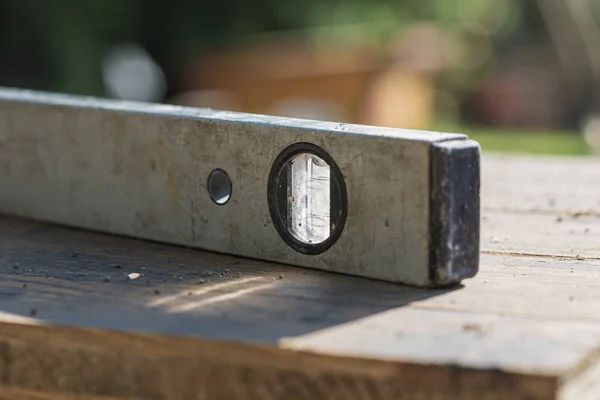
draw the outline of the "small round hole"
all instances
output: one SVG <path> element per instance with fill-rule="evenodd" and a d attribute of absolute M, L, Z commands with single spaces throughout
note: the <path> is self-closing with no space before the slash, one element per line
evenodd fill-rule
<path fill-rule="evenodd" d="M 207 187 L 208 192 L 210 197 L 212 201 L 219 205 L 223 205 L 227 203 L 231 197 L 232 191 L 232 184 L 231 180 L 229 176 L 224 170 L 220 169 L 214 169 L 210 174 L 208 178 Z"/>

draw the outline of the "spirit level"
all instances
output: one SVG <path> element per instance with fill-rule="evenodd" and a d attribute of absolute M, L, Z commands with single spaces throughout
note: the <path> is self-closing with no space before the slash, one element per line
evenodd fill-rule
<path fill-rule="evenodd" d="M 420 286 L 439 286 L 475 275 L 478 265 L 479 237 L 479 145 L 462 135 L 361 126 L 161 105 L 145 104 L 5 89 L 0 90 L 0 212 L 54 223 L 182 245 L 236 255 Z"/>

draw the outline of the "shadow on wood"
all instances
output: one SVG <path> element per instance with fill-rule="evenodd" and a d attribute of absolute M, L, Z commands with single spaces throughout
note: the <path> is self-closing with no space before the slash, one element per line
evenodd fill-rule
<path fill-rule="evenodd" d="M 61 325 L 168 334 L 259 343 L 275 343 L 282 338 L 310 333 L 455 290 L 458 286 L 443 289 L 425 290 L 377 281 L 273 264 L 126 238 L 111 236 L 4 217 L 0 219 L 0 277 L 0 310 L 6 316 L 33 318 L 37 321 Z"/>

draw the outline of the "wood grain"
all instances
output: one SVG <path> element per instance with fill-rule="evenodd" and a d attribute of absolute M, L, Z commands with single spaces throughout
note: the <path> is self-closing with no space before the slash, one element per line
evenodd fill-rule
<path fill-rule="evenodd" d="M 600 219 L 592 207 L 599 190 L 588 187 L 600 171 L 600 161 L 564 159 L 545 170 L 546 159 L 527 159 L 503 157 L 484 157 L 486 170 L 510 180 L 521 170 L 512 193 L 508 181 L 501 192 L 484 182 L 482 233 L 484 250 L 478 275 L 459 286 L 426 291 L 387 283 L 262 262 L 8 218 L 0 218 L 0 384 L 25 399 L 107 397 L 173 399 L 185 398 L 424 399 L 595 399 L 600 395 L 596 382 L 600 379 L 600 262 L 597 243 Z M 553 190 L 545 171 L 563 178 L 570 175 L 569 187 L 585 186 L 578 209 L 559 185 Z M 561 208 L 548 206 L 550 196 Z M 508 208 L 510 198 L 521 199 Z M 133 272 L 141 275 L 133 280 L 127 276 Z"/>
<path fill-rule="evenodd" d="M 598 157 L 525 156 L 486 154 L 482 161 L 482 199 L 484 210 L 493 210 L 506 211 L 511 210 L 528 211 L 532 213 L 551 212 L 559 215 L 566 212 L 571 213 L 586 213 L 600 215 L 600 173 Z"/>
<path fill-rule="evenodd" d="M 332 326 L 448 291 L 453 289 L 424 291 L 413 288 L 305 269 L 295 268 L 129 239 L 108 236 L 11 219 L 3 218 L 0 223 L 0 310 L 28 318 L 34 312 L 37 319 L 61 324 L 184 335 L 274 343 L 282 337 L 293 336 Z M 132 280 L 127 277 L 131 273 L 139 273 L 140 277 Z"/>
<path fill-rule="evenodd" d="M 116 400 L 118 399 L 105 396 L 96 396 L 84 394 L 78 394 L 54 392 L 43 390 L 37 390 L 25 389 L 12 386 L 0 386 L 0 400 Z"/>
<path fill-rule="evenodd" d="M 90 394 L 121 398 L 216 399 L 389 399 L 401 397 L 415 399 L 451 399 L 458 395 L 465 399 L 527 399 L 542 393 L 550 395 L 556 390 L 557 382 L 553 377 L 529 377 L 493 369 L 474 370 L 457 366 L 451 368 L 436 366 L 346 357 L 342 358 L 281 350 L 238 343 L 190 339 L 56 327 L 50 330 L 39 327 L 0 324 L 0 375 L 3 385 L 53 393 Z"/>
<path fill-rule="evenodd" d="M 600 259 L 599 237 L 600 233 L 600 216 L 590 215 L 574 215 L 566 213 L 555 214 L 545 213 L 501 212 L 483 211 L 483 225 L 481 233 L 482 249 L 485 252 L 510 253 L 524 253 L 532 255 L 553 255 L 578 258 L 587 258 Z"/>

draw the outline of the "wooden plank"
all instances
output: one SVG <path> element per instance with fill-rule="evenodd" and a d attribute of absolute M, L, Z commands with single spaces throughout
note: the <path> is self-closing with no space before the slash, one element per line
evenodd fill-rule
<path fill-rule="evenodd" d="M 554 259 L 484 255 L 481 274 L 460 289 L 420 290 L 391 284 L 239 259 L 191 250 L 20 221 L 5 218 L 0 225 L 2 278 L 0 285 L 0 320 L 34 324 L 42 324 L 45 337 L 57 330 L 56 324 L 144 332 L 200 338 L 198 346 L 209 339 L 230 340 L 252 344 L 281 342 L 283 347 L 326 354 L 361 357 L 419 367 L 421 379 L 448 374 L 462 374 L 472 387 L 452 392 L 453 396 L 466 395 L 477 388 L 476 371 L 503 371 L 519 381 L 512 396 L 525 396 L 532 381 L 539 392 L 557 390 L 558 378 L 570 372 L 600 343 L 600 322 L 596 312 L 600 304 L 597 286 L 600 262 L 594 260 Z M 416 380 L 413 387 L 404 383 L 404 389 L 426 396 L 434 395 L 421 387 L 423 380 Z M 507 395 L 481 377 L 484 389 L 499 396 Z M 6 334 L 7 340 L 14 336 L 23 339 L 25 326 L 18 325 L 19 334 Z M 112 367 L 108 361 L 98 361 L 99 372 Z M 89 392 L 98 395 L 122 395 L 104 390 Z M 133 280 L 126 276 L 131 272 L 145 274 Z M 48 390 L 69 390 L 73 388 L 46 386 Z M 323 348 L 322 337 L 335 339 Z M 333 363 L 343 365 L 348 361 L 335 357 Z M 34 369 L 44 369 L 42 361 L 37 360 Z M 445 369 L 449 365 L 459 366 L 460 371 Z M 88 379 L 104 380 L 101 373 Z M 35 342 L 25 346 L 39 348 L 39 343 Z M 231 343 L 222 342 L 224 352 Z M 66 334 L 58 331 L 56 341 Z M 165 338 L 170 344 L 181 341 Z M 544 303 L 538 300 L 551 295 Z M 82 333 L 85 343 L 91 341 Z M 198 285 L 200 278 L 208 281 Z"/>
<path fill-rule="evenodd" d="M 551 377 L 527 377 L 498 370 L 476 370 L 353 358 L 325 356 L 236 343 L 144 335 L 57 327 L 50 330 L 37 327 L 0 324 L 0 378 L 5 386 L 15 386 L 29 390 L 43 390 L 52 393 L 93 394 L 119 398 L 210 399 L 367 399 L 395 399 L 400 397 L 414 399 L 449 399 L 459 395 L 464 399 L 528 399 L 543 395 L 547 398 L 555 391 L 557 381 Z"/>
<path fill-rule="evenodd" d="M 493 314 L 486 312 L 462 312 L 451 310 L 438 310 L 433 308 L 405 307 L 391 310 L 365 318 L 296 338 L 283 340 L 281 345 L 285 348 L 342 356 L 364 357 L 425 364 L 458 365 L 465 368 L 488 370 L 494 369 L 532 376 L 560 377 L 578 368 L 582 361 L 595 351 L 600 343 L 600 328 L 599 324 Z"/>
<path fill-rule="evenodd" d="M 234 258 L 128 239 L 107 236 L 4 218 L 0 227 L 2 272 L 0 284 L 2 319 L 9 320 L 15 315 L 28 319 L 19 322 L 81 326 L 202 338 L 201 343 L 208 339 L 232 340 L 249 343 L 281 343 L 284 347 L 327 354 L 362 357 L 412 365 L 460 366 L 468 377 L 478 370 L 501 370 L 522 378 L 522 384 L 548 377 L 548 387 L 557 388 L 556 379 L 570 372 L 600 343 L 600 322 L 596 311 L 600 306 L 600 293 L 597 289 L 600 261 L 586 260 L 483 255 L 481 273 L 461 289 L 421 290 L 390 284 Z M 145 274 L 133 280 L 126 276 L 130 273 Z M 323 337 L 336 339 L 322 346 Z M 94 394 L 115 394 L 101 391 Z"/>
<path fill-rule="evenodd" d="M 555 376 L 564 378 L 564 385 L 571 384 L 578 371 L 598 362 L 596 355 L 600 347 L 600 317 L 597 311 L 600 307 L 600 263 L 596 260 L 557 259 L 553 257 L 526 257 L 483 255 L 481 273 L 474 279 L 465 282 L 462 290 L 451 291 L 365 318 L 295 338 L 283 340 L 282 345 L 286 348 L 330 354 L 369 357 L 436 364 L 454 365 L 482 369 L 496 368 L 529 376 Z"/>
<path fill-rule="evenodd" d="M 468 398 L 579 399 L 598 397 L 600 330 L 600 260 L 596 259 L 592 239 L 599 219 L 593 215 L 568 218 L 558 223 L 542 212 L 523 210 L 486 210 L 482 223 L 487 250 L 481 257 L 480 274 L 460 286 L 434 290 L 421 290 L 387 283 L 231 257 L 136 240 L 96 234 L 6 218 L 0 218 L 0 352 L 0 367 L 8 365 L 10 373 L 0 371 L 0 384 L 21 389 L 123 398 L 134 395 L 159 398 L 176 398 L 183 395 L 271 398 Z M 491 238 L 495 235 L 511 238 L 511 227 L 519 239 L 515 248 Z M 589 236 L 568 233 L 570 229 L 590 229 Z M 201 385 L 206 375 L 219 385 Z M 587 257 L 573 257 L 570 246 Z M 22 370 L 11 360 L 26 360 Z M 129 273 L 140 273 L 136 279 L 127 278 Z M 541 170 L 535 159 L 531 170 Z M 536 255 L 513 254 L 531 250 Z M 534 179 L 524 171 L 522 179 Z"/>
<path fill-rule="evenodd" d="M 502 211 L 513 210 L 561 214 L 567 212 L 573 214 L 579 213 L 600 214 L 600 193 L 597 189 L 600 185 L 599 157 L 526 156 L 486 154 L 482 161 L 482 201 L 484 210 L 498 210 Z"/>
<path fill-rule="evenodd" d="M 576 372 L 570 376 L 563 378 L 563 383 L 558 397 L 562 400 L 592 400 L 597 399 L 600 392 L 600 361 L 599 352 L 595 352 L 595 354 L 587 360 L 587 364 L 581 370 Z"/>
<path fill-rule="evenodd" d="M 0 227 L 0 290 L 2 311 L 27 318 L 34 313 L 36 318 L 62 324 L 245 340 L 272 343 L 282 338 L 326 328 L 406 305 L 462 311 L 483 311 L 586 321 L 600 321 L 596 311 L 600 306 L 600 293 L 597 289 L 600 276 L 600 261 L 538 257 L 520 257 L 484 254 L 480 274 L 460 287 L 434 290 L 422 290 L 396 285 L 294 268 L 139 241 L 3 218 Z M 133 280 L 127 276 L 138 272 L 141 276 Z"/>
<path fill-rule="evenodd" d="M 117 400 L 116 398 L 104 396 L 96 396 L 83 394 L 61 393 L 53 391 L 52 392 L 44 390 L 43 391 L 37 390 L 25 389 L 12 386 L 0 386 L 0 400 Z"/>
<path fill-rule="evenodd" d="M 600 159 L 593 157 L 566 157 L 487 155 L 482 159 L 482 230 L 481 234 L 482 250 L 507 253 L 546 254 L 560 255 L 569 257 L 600 258 L 600 248 L 597 237 L 599 233 L 600 213 Z"/>
<path fill-rule="evenodd" d="M 2 311 L 27 317 L 35 310 L 35 318 L 61 324 L 153 332 L 274 343 L 282 337 L 297 335 L 345 322 L 404 304 L 436 292 L 422 291 L 414 288 L 290 267 L 128 239 L 90 233 L 4 218 L 0 220 L 0 305 Z M 139 273 L 140 277 L 131 281 L 129 273 Z"/>
<path fill-rule="evenodd" d="M 600 249 L 598 237 L 600 233 L 600 215 L 582 215 L 563 213 L 558 214 L 505 211 L 486 211 L 482 214 L 482 223 L 481 238 L 483 251 L 511 253 L 524 253 L 534 255 L 556 255 L 568 257 L 591 258 L 600 259 Z"/>
<path fill-rule="evenodd" d="M 422 308 L 469 312 L 484 312 L 496 315 L 508 315 L 543 320 L 599 323 L 600 317 L 597 311 L 600 307 L 600 260 L 579 260 L 572 258 L 510 256 L 486 254 L 482 256 L 481 270 L 476 278 L 465 283 L 462 289 L 431 297 L 412 304 L 415 307 Z"/>

